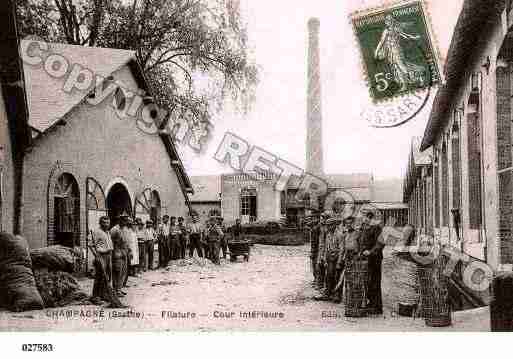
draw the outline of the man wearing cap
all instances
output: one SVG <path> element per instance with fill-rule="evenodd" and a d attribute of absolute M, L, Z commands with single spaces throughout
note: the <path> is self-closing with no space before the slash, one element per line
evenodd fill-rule
<path fill-rule="evenodd" d="M 338 266 L 340 268 L 347 267 L 348 264 L 352 263 L 353 259 L 360 253 L 361 249 L 361 232 L 355 229 L 354 225 L 355 219 L 353 216 L 349 216 L 344 219 L 345 234 L 342 241 L 341 251 L 344 255 L 339 257 Z"/>
<path fill-rule="evenodd" d="M 148 264 L 147 248 L 146 241 L 146 235 L 145 231 L 144 224 L 141 218 L 137 217 L 135 221 L 136 227 L 136 234 L 138 246 L 139 254 L 139 263 L 140 271 L 147 272 Z"/>
<path fill-rule="evenodd" d="M 230 230 L 233 240 L 240 240 L 241 238 L 244 233 L 244 228 L 241 224 L 241 222 L 240 218 L 237 218 L 234 225 L 230 228 Z"/>
<path fill-rule="evenodd" d="M 107 293 L 102 293 L 102 289 L 106 287 L 102 285 L 102 281 L 106 280 L 109 284 L 111 282 L 112 274 L 112 257 L 113 245 L 109 231 L 110 221 L 109 217 L 105 216 L 102 216 L 99 221 L 99 227 L 92 234 L 92 246 L 96 251 L 97 255 L 96 260 L 102 262 L 95 266 L 96 271 L 91 301 L 95 304 L 99 304 L 100 300 L 108 300 Z M 106 278 L 104 277 L 104 273 L 100 273 L 103 266 Z"/>
<path fill-rule="evenodd" d="M 203 248 L 201 243 L 202 241 L 202 235 L 203 235 L 201 226 L 199 222 L 198 216 L 196 214 L 192 214 L 192 222 L 189 226 L 188 230 L 189 234 L 190 247 L 189 252 L 190 257 L 193 258 L 195 249 L 197 252 L 199 257 L 202 258 L 203 256 Z"/>
<path fill-rule="evenodd" d="M 220 239 L 224 234 L 215 217 L 211 217 L 209 225 L 206 231 L 209 250 L 210 258 L 213 263 L 218 265 L 220 264 L 219 253 L 219 249 Z"/>
<path fill-rule="evenodd" d="M 226 229 L 223 222 L 225 220 L 221 217 L 218 217 L 218 224 L 220 228 L 223 233 L 223 236 L 221 236 L 220 241 L 220 251 L 224 252 L 223 253 L 223 258 L 226 259 L 226 258 L 228 247 L 226 235 Z"/>
<path fill-rule="evenodd" d="M 146 239 L 147 250 L 148 258 L 148 269 L 151 270 L 154 268 L 153 263 L 154 263 L 154 259 L 155 245 L 157 242 L 157 235 L 154 228 L 154 224 L 152 220 L 147 220 L 146 223 L 145 233 Z M 159 245 L 159 252 L 160 250 L 160 243 Z M 160 265 L 160 260 L 159 263 Z"/>
<path fill-rule="evenodd" d="M 325 299 L 336 300 L 339 298 L 335 298 L 335 287 L 338 281 L 337 272 L 337 265 L 342 245 L 342 233 L 336 229 L 343 221 L 339 218 L 334 217 L 327 220 L 326 224 L 327 228 L 325 239 L 319 249 L 319 253 L 323 258 L 323 262 L 326 263 L 326 282 Z"/>
<path fill-rule="evenodd" d="M 368 276 L 367 293 L 368 309 L 370 314 L 383 314 L 382 302 L 381 279 L 383 254 L 382 251 L 385 245 L 383 241 L 382 228 L 377 224 L 373 224 L 374 214 L 372 211 L 368 211 L 364 216 L 361 230 L 362 236 L 363 255 L 368 258 Z"/>
<path fill-rule="evenodd" d="M 325 247 L 325 243 L 327 230 L 326 222 L 329 217 L 329 212 L 324 212 L 321 216 L 320 220 L 319 229 L 319 248 L 317 258 L 318 285 L 318 288 L 321 289 L 324 287 L 325 283 L 326 265 L 325 258 L 323 254 L 323 248 Z"/>
<path fill-rule="evenodd" d="M 207 229 L 210 227 L 211 219 L 207 219 L 204 224 L 203 228 L 202 245 L 205 258 L 210 259 L 211 257 L 210 250 L 208 242 L 208 234 Z"/>
<path fill-rule="evenodd" d="M 172 260 L 176 260 L 180 258 L 180 239 L 179 237 L 181 232 L 176 222 L 176 218 L 177 217 L 171 216 L 170 220 L 169 231 L 170 256 L 171 261 Z"/>
<path fill-rule="evenodd" d="M 317 264 L 317 260 L 319 249 L 320 224 L 320 223 L 318 214 L 315 214 L 311 219 L 308 225 L 309 229 L 308 233 L 309 233 L 311 245 L 311 250 L 310 257 L 311 263 L 312 273 L 314 277 L 314 283 L 316 286 L 319 282 L 319 273 Z"/>
<path fill-rule="evenodd" d="M 354 225 L 355 219 L 353 216 L 348 216 L 343 220 L 344 226 L 344 231 L 343 240 L 341 244 L 339 258 L 337 264 L 337 270 L 341 272 L 344 268 L 345 269 L 351 268 L 356 257 L 360 254 L 361 250 L 361 234 L 360 230 L 356 230 Z M 340 295 L 342 293 L 336 293 Z"/>
<path fill-rule="evenodd" d="M 179 229 L 179 236 L 178 234 L 179 242 L 179 258 L 181 259 L 185 259 L 186 255 L 187 248 L 188 236 L 186 227 L 184 223 L 184 218 L 180 216 L 179 218 L 178 216 L 178 223 L 177 225 Z"/>
<path fill-rule="evenodd" d="M 158 229 L 159 253 L 159 267 L 166 267 L 168 263 L 170 258 L 169 237 L 169 215 L 164 215 L 162 219 L 162 223 L 160 225 Z"/>

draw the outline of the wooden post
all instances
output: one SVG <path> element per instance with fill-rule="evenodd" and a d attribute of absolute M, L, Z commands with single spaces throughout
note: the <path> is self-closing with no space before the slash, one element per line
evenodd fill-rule
<path fill-rule="evenodd" d="M 513 331 L 513 272 L 499 273 L 493 280 L 492 285 L 492 299 L 490 303 L 490 308 L 491 330 L 494 332 L 508 332 Z"/>

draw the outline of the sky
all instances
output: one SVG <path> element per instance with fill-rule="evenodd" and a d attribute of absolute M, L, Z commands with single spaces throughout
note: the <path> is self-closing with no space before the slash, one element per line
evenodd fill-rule
<path fill-rule="evenodd" d="M 400 127 L 384 129 L 370 127 L 363 117 L 362 112 L 373 108 L 360 59 L 359 49 L 348 16 L 355 11 L 382 5 L 382 0 L 319 0 L 315 1 L 285 0 L 241 0 L 241 7 L 248 26 L 248 34 L 251 47 L 260 70 L 260 81 L 256 94 L 256 101 L 248 114 L 243 115 L 228 107 L 216 116 L 213 136 L 205 151 L 199 154 L 180 144 L 178 148 L 189 176 L 234 172 L 228 165 L 218 163 L 213 157 L 227 130 L 234 133 L 254 146 L 258 146 L 304 169 L 305 163 L 307 63 L 307 22 L 310 17 L 318 17 L 320 21 L 320 49 L 322 100 L 324 168 L 325 173 L 371 173 L 377 178 L 402 177 L 405 169 L 412 136 L 422 136 L 430 112 L 431 102 L 414 118 Z M 435 41 L 441 55 L 442 65 L 448 50 L 454 28 L 463 0 L 427 0 Z"/>

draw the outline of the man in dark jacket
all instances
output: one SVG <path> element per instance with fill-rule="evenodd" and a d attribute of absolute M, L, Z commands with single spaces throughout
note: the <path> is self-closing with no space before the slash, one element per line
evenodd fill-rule
<path fill-rule="evenodd" d="M 310 259 L 311 263 L 311 267 L 312 273 L 314 277 L 314 285 L 318 286 L 319 280 L 319 269 L 317 265 L 317 261 L 319 249 L 319 243 L 320 229 L 319 216 L 317 215 L 313 215 L 309 224 L 309 229 L 311 248 Z"/>
<path fill-rule="evenodd" d="M 220 263 L 219 254 L 220 238 L 225 235 L 222 230 L 217 221 L 216 217 L 211 217 L 210 221 L 206 230 L 207 240 L 208 245 L 209 249 L 209 253 L 210 257 L 209 258 L 213 263 L 219 265 Z"/>
<path fill-rule="evenodd" d="M 234 240 L 240 240 L 244 232 L 243 226 L 241 224 L 241 220 L 238 218 L 237 218 L 235 223 L 230 229 L 233 241 Z"/>
<path fill-rule="evenodd" d="M 381 237 L 382 228 L 377 224 L 373 224 L 374 212 L 368 211 L 364 216 L 361 230 L 363 249 L 363 255 L 368 258 L 368 277 L 367 292 L 368 310 L 369 314 L 383 314 L 382 302 L 381 279 L 383 254 L 382 251 L 385 245 L 382 241 L 382 235 Z"/>
<path fill-rule="evenodd" d="M 179 227 L 180 232 L 178 236 L 179 236 L 179 258 L 181 259 L 185 259 L 188 245 L 187 244 L 188 240 L 187 239 L 188 235 L 186 227 L 184 222 L 184 218 L 180 216 L 179 218 L 178 216 L 178 222 L 177 226 Z"/>

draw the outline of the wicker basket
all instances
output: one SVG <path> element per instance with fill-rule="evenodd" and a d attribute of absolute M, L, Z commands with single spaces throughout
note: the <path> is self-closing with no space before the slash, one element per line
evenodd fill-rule
<path fill-rule="evenodd" d="M 443 273 L 443 266 L 442 261 L 438 259 L 433 264 L 424 266 L 418 265 L 417 272 L 419 278 L 421 303 L 421 312 L 425 319 L 426 325 L 432 327 L 443 327 L 451 325 L 451 311 L 449 302 L 448 283 L 447 277 Z"/>
<path fill-rule="evenodd" d="M 345 294 L 344 298 L 345 308 L 345 317 L 362 317 L 366 316 L 366 310 L 365 305 L 366 293 L 365 293 L 368 275 L 368 261 L 364 259 L 355 259 L 349 264 L 345 274 Z"/>

